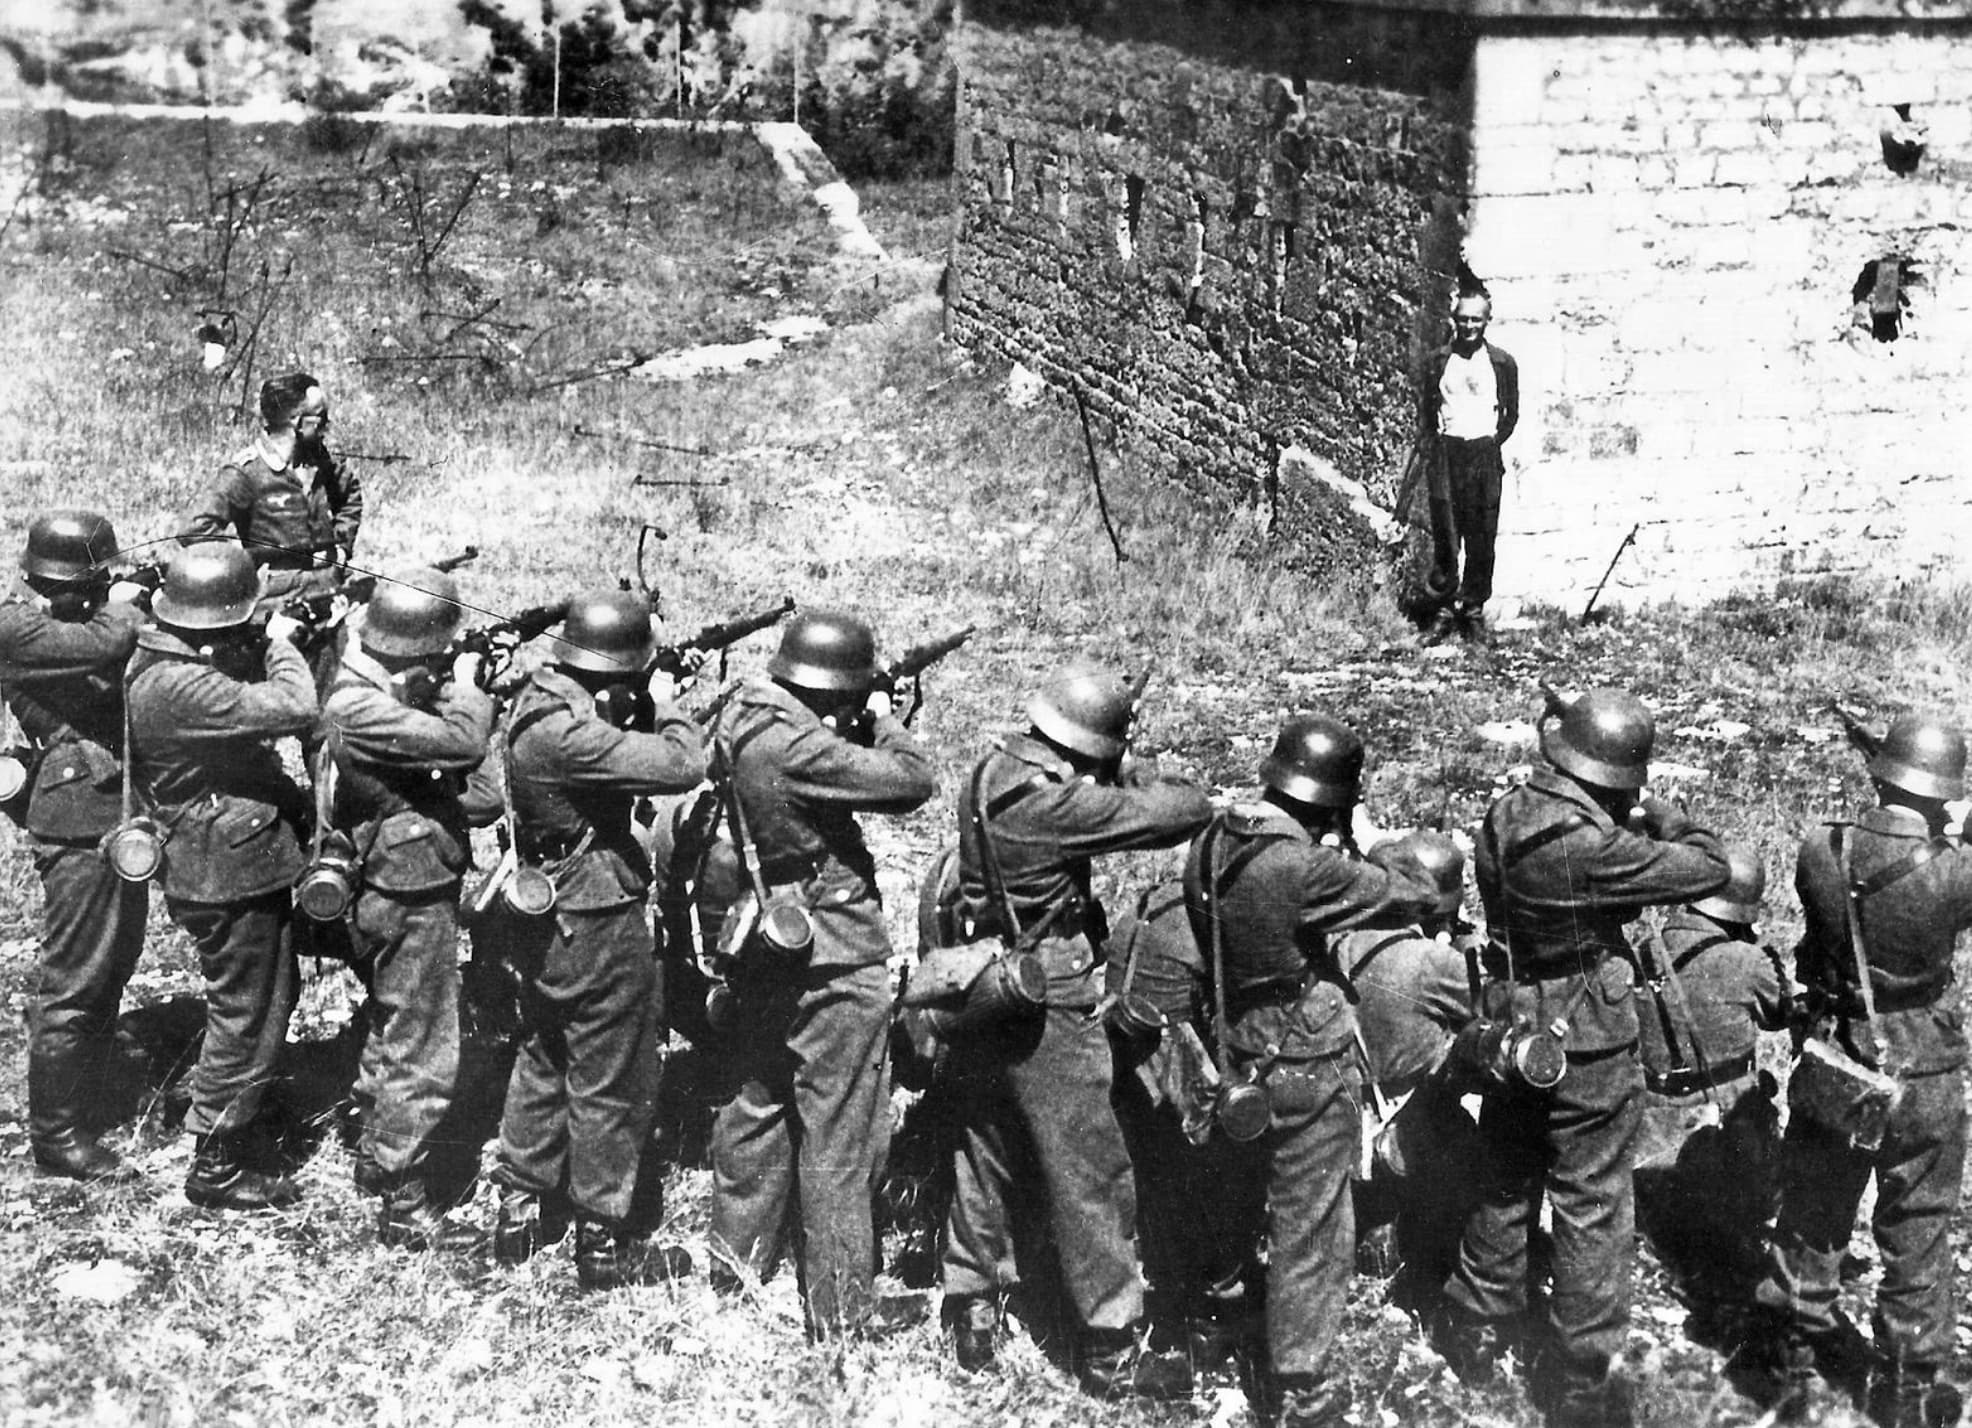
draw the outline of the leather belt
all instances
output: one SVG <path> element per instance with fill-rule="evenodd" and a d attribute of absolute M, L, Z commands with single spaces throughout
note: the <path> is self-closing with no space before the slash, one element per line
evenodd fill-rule
<path fill-rule="evenodd" d="M 805 882 L 819 875 L 823 861 L 819 856 L 811 856 L 762 861 L 761 872 L 762 880 L 770 886 L 779 886 Z"/>
<path fill-rule="evenodd" d="M 550 834 L 534 833 L 523 829 L 519 836 L 519 852 L 531 862 L 553 862 L 568 858 L 582 843 L 586 833 Z"/>
<path fill-rule="evenodd" d="M 1268 981 L 1232 988 L 1228 996 L 1228 1016 L 1235 1020 L 1247 1012 L 1266 1006 L 1291 1005 L 1299 1001 L 1305 992 L 1305 983 L 1299 978 L 1277 978 Z"/>
<path fill-rule="evenodd" d="M 1652 1092 L 1667 1096 L 1684 1096 L 1726 1084 L 1749 1074 L 1754 1067 L 1755 1053 L 1750 1050 L 1741 1055 L 1710 1065 L 1707 1072 L 1695 1067 L 1680 1067 L 1661 1073 L 1646 1072 L 1646 1086 Z"/>

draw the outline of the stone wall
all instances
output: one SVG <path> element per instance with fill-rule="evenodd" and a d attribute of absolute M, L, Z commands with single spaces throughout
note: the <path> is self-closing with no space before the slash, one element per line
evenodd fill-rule
<path fill-rule="evenodd" d="M 1292 548 L 1314 566 L 1359 561 L 1366 527 L 1319 483 L 1272 478 L 1277 449 L 1299 444 L 1388 503 L 1414 420 L 1411 378 L 1421 345 L 1440 340 L 1449 273 L 1456 261 L 1469 103 L 1470 39 L 1463 23 L 1443 15 L 1264 0 L 1141 0 L 1129 6 L 967 0 L 959 49 L 958 232 L 950 300 L 956 335 L 1035 368 L 1169 460 L 1198 489 L 1272 499 Z"/>
<path fill-rule="evenodd" d="M 1488 35 L 1476 55 L 1473 198 L 1466 256 L 1495 293 L 1494 335 L 1521 360 L 1524 417 L 1508 458 L 1499 589 L 1579 605 L 1632 525 L 1642 525 L 1610 584 L 1617 597 L 1699 599 L 1793 574 L 1867 569 L 1898 575 L 1969 569 L 1963 533 L 1972 511 L 1968 378 L 1972 378 L 1972 33 L 1959 26 L 1888 30 L 1837 26 L 1783 39 L 1580 31 Z M 1853 298 L 1866 265 L 1889 254 L 1915 265 L 1895 341 L 1877 341 Z M 1900 104 L 1929 132 L 1913 173 L 1892 172 L 1882 135 Z"/>

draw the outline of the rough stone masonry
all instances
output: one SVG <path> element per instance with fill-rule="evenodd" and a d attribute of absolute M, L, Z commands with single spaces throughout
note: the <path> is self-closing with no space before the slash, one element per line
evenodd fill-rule
<path fill-rule="evenodd" d="M 1972 19 L 1963 0 L 1888 17 L 1850 0 L 1752 30 L 1695 0 L 1666 15 L 1611 3 L 1312 4 L 1279 0 L 967 1 L 960 48 L 960 226 L 950 303 L 959 337 L 1026 363 L 1137 434 L 1205 497 L 1271 501 L 1285 537 L 1314 565 L 1360 564 L 1372 548 L 1366 525 L 1321 483 L 1279 478 L 1276 452 L 1295 445 L 1388 504 L 1413 430 L 1415 371 L 1439 341 L 1460 254 L 1495 295 L 1494 336 L 1522 360 L 1523 429 L 1509 446 L 1499 592 L 1579 604 L 1633 524 L 1639 532 L 1610 585 L 1615 598 L 1696 599 L 1814 571 L 1965 572 L 1972 320 L 1965 233 L 1972 217 Z"/>

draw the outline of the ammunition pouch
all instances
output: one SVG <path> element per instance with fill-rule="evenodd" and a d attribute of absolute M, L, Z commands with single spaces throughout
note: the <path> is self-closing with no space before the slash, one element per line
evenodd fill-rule
<path fill-rule="evenodd" d="M 1897 1078 L 1857 1060 L 1834 1041 L 1819 1035 L 1809 1035 L 1803 1042 L 1789 1082 L 1789 1097 L 1793 1112 L 1859 1151 L 1873 1151 L 1881 1147 L 1904 1087 Z"/>

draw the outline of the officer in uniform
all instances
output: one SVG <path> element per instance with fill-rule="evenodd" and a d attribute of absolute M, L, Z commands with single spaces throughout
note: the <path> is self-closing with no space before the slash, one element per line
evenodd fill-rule
<path fill-rule="evenodd" d="M 196 945 L 206 983 L 207 1021 L 185 1124 L 197 1137 L 196 1156 L 184 1188 L 188 1199 L 203 1207 L 246 1210 L 286 1205 L 299 1195 L 292 1181 L 250 1166 L 243 1136 L 255 1122 L 274 1076 L 297 992 L 297 972 L 290 942 L 292 885 L 304 864 L 298 831 L 307 818 L 306 797 L 282 768 L 274 740 L 311 733 L 318 718 L 314 687 L 306 662 L 292 641 L 301 626 L 278 613 L 268 621 L 264 645 L 249 624 L 261 591 L 252 557 L 238 545 L 213 542 L 193 546 L 174 559 L 154 603 L 154 624 L 140 632 L 127 686 L 134 781 L 166 834 L 162 884 L 170 914 Z"/>
<path fill-rule="evenodd" d="M 332 593 L 342 582 L 341 564 L 352 556 L 365 507 L 360 479 L 337 463 L 325 444 L 330 412 L 322 386 L 309 374 L 294 371 L 263 383 L 259 402 L 263 433 L 222 467 L 217 480 L 188 519 L 187 536 L 205 538 L 236 536 L 246 547 L 255 565 L 266 570 L 263 599 L 275 606 L 293 597 Z"/>
<path fill-rule="evenodd" d="M 542 1243 L 541 1225 L 572 1211 L 576 1227 L 576 1269 L 582 1287 L 602 1290 L 689 1273 L 690 1259 L 641 1244 L 629 1221 L 656 1112 L 663 996 L 646 904 L 652 867 L 632 821 L 640 797 L 685 792 L 707 771 L 700 736 L 691 721 L 647 691 L 657 648 L 647 607 L 636 595 L 610 588 L 573 597 L 548 667 L 535 671 L 514 701 L 504 733 L 522 862 L 545 870 L 554 884 L 554 906 L 539 916 L 502 909 L 489 933 L 520 977 L 521 1038 L 507 1093 L 500 1131 L 498 1176 L 504 1188 L 494 1248 L 503 1263 L 521 1262 Z"/>
<path fill-rule="evenodd" d="M 1201 789 L 1123 765 L 1136 698 L 1130 683 L 1111 673 L 1070 671 L 1057 674 L 1030 699 L 1028 733 L 1005 740 L 981 762 L 960 796 L 959 910 L 961 922 L 1028 946 L 1047 971 L 1046 1008 L 955 1037 L 949 1061 L 960 1126 L 943 1272 L 946 1307 L 961 1365 L 977 1369 L 992 1361 L 1000 1295 L 1012 1285 L 1014 1253 L 1009 1199 L 1018 1174 L 1038 1177 L 1064 1290 L 1082 1326 L 1078 1373 L 1084 1389 L 1098 1395 L 1185 1396 L 1190 1390 L 1189 1368 L 1175 1357 L 1144 1352 L 1140 1342 L 1145 1296 L 1133 1244 L 1136 1208 L 1128 1154 L 1111 1105 L 1113 1058 L 1102 1026 L 1088 1015 L 1100 1000 L 1108 919 L 1091 886 L 1094 856 L 1179 844 L 1205 822 L 1211 806 Z"/>
<path fill-rule="evenodd" d="M 1960 1195 L 1966 1141 L 1965 1042 L 1953 982 L 1957 933 L 1972 925 L 1972 848 L 1944 841 L 1945 802 L 1964 797 L 1965 740 L 1959 729 L 1920 715 L 1897 718 L 1867 764 L 1878 800 L 1853 823 L 1826 824 L 1806 837 L 1795 878 L 1807 926 L 1796 961 L 1816 1029 L 1853 1055 L 1903 1083 L 1879 1149 L 1859 1150 L 1793 1101 L 1784 1139 L 1780 1214 L 1756 1301 L 1764 1319 L 1755 1332 L 1782 1419 L 1800 1419 L 1809 1409 L 1817 1343 L 1834 1329 L 1840 1265 L 1870 1176 L 1877 1180 L 1873 1228 L 1882 1266 L 1873 1331 L 1880 1356 L 1869 1387 L 1869 1414 L 1885 1428 L 1946 1428 L 1961 1417 L 1961 1391 L 1944 1376 L 1956 1346 L 1956 1286 L 1950 1228 Z M 1865 1012 L 1856 964 L 1859 953 L 1868 967 L 1876 1017 Z"/>
<path fill-rule="evenodd" d="M 148 899 L 146 886 L 118 878 L 96 849 L 119 818 L 123 754 L 123 671 L 144 619 L 133 600 L 111 600 L 111 594 L 138 594 L 136 587 L 113 588 L 106 563 L 118 550 L 111 522 L 93 511 L 58 511 L 37 518 L 29 528 L 19 586 L 0 608 L 0 687 L 31 746 L 24 817 L 43 891 L 43 940 L 28 1007 L 30 1136 L 34 1160 L 44 1171 L 81 1180 L 126 1180 L 135 1174 L 98 1140 L 90 1121 L 92 1088 L 107 1074 L 120 998 L 141 953 Z"/>
<path fill-rule="evenodd" d="M 1647 994 L 1639 992 L 1640 1048 L 1646 1091 L 1636 1158 L 1638 1219 L 1666 1267 L 1678 1275 L 1687 1298 L 1710 1313 L 1742 1303 L 1750 1289 L 1777 1192 L 1779 1122 L 1774 1077 L 1756 1067 L 1759 1032 L 1786 1028 L 1794 1005 L 1793 980 L 1775 952 L 1759 944 L 1755 930 L 1765 886 L 1765 869 L 1751 850 L 1728 848 L 1731 880 L 1721 892 L 1668 913 L 1644 964 Z"/>
<path fill-rule="evenodd" d="M 492 699 L 476 686 L 480 657 L 469 653 L 448 662 L 447 648 L 463 617 L 451 576 L 415 568 L 385 580 L 358 620 L 356 648 L 346 653 L 323 709 L 323 735 L 338 776 L 336 826 L 347 834 L 362 870 L 350 928 L 369 995 L 369 1023 L 361 1060 L 361 1099 L 367 1104 L 358 1163 L 373 1169 L 382 1198 L 378 1237 L 385 1245 L 418 1249 L 463 1243 L 432 1204 L 426 1177 L 431 1138 L 452 1100 L 459 1063 L 458 901 L 462 876 L 471 861 L 462 796 L 469 776 L 484 760 L 495 711 Z"/>
<path fill-rule="evenodd" d="M 1626 1340 L 1634 1256 L 1633 1157 L 1642 1088 L 1632 953 L 1623 928 L 1647 906 L 1696 900 L 1723 888 L 1731 872 L 1719 839 L 1665 802 L 1637 798 L 1646 781 L 1655 720 L 1638 698 L 1614 689 L 1595 689 L 1574 700 L 1542 736 L 1547 765 L 1493 804 L 1477 839 L 1478 878 L 1490 936 L 1483 1014 L 1492 1023 L 1529 1037 L 1550 1037 L 1566 1055 L 1560 1080 L 1543 1090 L 1522 1061 L 1503 1067 L 1481 1110 L 1483 1198 L 1468 1223 L 1435 1339 L 1462 1378 L 1484 1378 L 1516 1335 L 1529 1301 L 1529 1241 L 1543 1195 L 1552 1210 L 1553 1284 L 1531 1382 L 1550 1425 L 1626 1425 L 1632 1420 L 1627 1382 L 1612 1372 Z"/>
<path fill-rule="evenodd" d="M 1365 755 L 1361 739 L 1343 723 L 1323 716 L 1302 713 L 1288 720 L 1258 772 L 1264 791 L 1258 803 L 1242 802 L 1216 816 L 1192 845 L 1184 872 L 1193 929 L 1211 967 L 1216 941 L 1223 968 L 1228 1037 L 1222 1050 L 1233 1083 L 1262 1087 L 1270 1115 L 1256 1138 L 1242 1142 L 1220 1135 L 1232 1199 L 1219 1210 L 1254 1236 L 1265 1225 L 1268 1389 L 1284 1428 L 1340 1425 L 1348 1408 L 1346 1390 L 1330 1378 L 1330 1358 L 1356 1250 L 1350 1181 L 1358 1158 L 1362 1077 L 1350 991 L 1327 944 L 1328 935 L 1359 927 L 1403 927 L 1433 913 L 1441 898 L 1435 881 L 1400 842 L 1357 856 L 1350 831 Z"/>
<path fill-rule="evenodd" d="M 717 1116 L 712 1136 L 713 1198 L 710 1238 L 717 1284 L 774 1271 L 791 1231 L 798 1235 L 808 1332 L 819 1339 L 874 1327 L 872 1189 L 888 1143 L 890 951 L 871 858 L 856 813 L 907 814 L 936 791 L 932 764 L 878 689 L 873 632 L 848 613 L 815 611 L 793 617 L 763 679 L 744 684 L 719 717 L 715 751 L 731 812 L 742 815 L 770 897 L 791 900 L 812 922 L 812 947 L 804 957 L 751 940 L 729 975 L 734 1001 L 733 1058 L 741 1089 Z"/>

